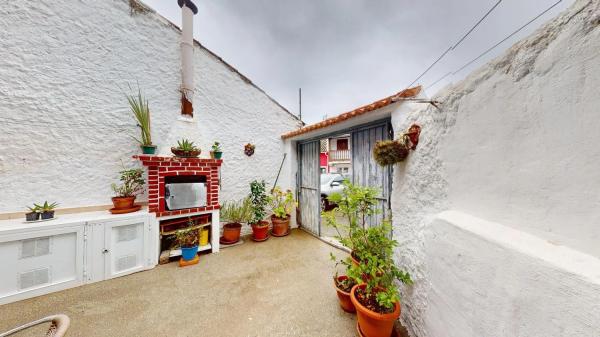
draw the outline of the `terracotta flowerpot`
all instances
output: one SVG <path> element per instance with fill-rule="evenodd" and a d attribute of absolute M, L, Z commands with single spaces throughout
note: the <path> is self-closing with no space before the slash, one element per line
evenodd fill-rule
<path fill-rule="evenodd" d="M 134 207 L 135 196 L 130 196 L 132 197 L 113 197 L 112 200 L 115 209 L 130 209 Z"/>
<path fill-rule="evenodd" d="M 238 223 L 228 223 L 224 225 L 223 230 L 223 236 L 224 240 L 228 242 L 235 243 L 239 241 L 241 229 L 242 225 Z"/>
<path fill-rule="evenodd" d="M 171 151 L 175 156 L 185 158 L 194 158 L 198 157 L 201 153 L 201 151 L 200 149 L 195 151 L 184 151 L 173 147 L 172 146 Z"/>
<path fill-rule="evenodd" d="M 397 302 L 392 313 L 382 314 L 372 311 L 361 304 L 356 297 L 355 293 L 358 288 L 365 289 L 365 284 L 354 286 L 351 291 L 351 300 L 356 309 L 357 313 L 358 326 L 363 335 L 367 337 L 390 337 L 392 334 L 394 323 L 400 315 L 400 304 Z"/>
<path fill-rule="evenodd" d="M 288 214 L 286 218 L 281 218 L 277 217 L 273 214 L 271 217 L 272 226 L 273 224 L 272 230 L 272 234 L 275 236 L 283 236 L 287 234 L 289 232 L 290 226 L 289 227 L 290 221 L 290 214 L 289 216 Z"/>
<path fill-rule="evenodd" d="M 334 279 L 334 286 L 337 292 L 337 296 L 338 296 L 341 308 L 345 311 L 351 313 L 355 313 L 356 309 L 354 305 L 351 300 L 350 292 L 347 292 L 338 288 L 336 281 Z M 338 283 L 340 281 L 346 280 L 349 278 L 346 276 L 338 276 L 337 279 Z"/>
<path fill-rule="evenodd" d="M 269 222 L 265 221 L 260 221 L 259 223 L 255 224 L 252 225 L 253 236 L 253 240 L 256 241 L 263 241 L 267 239 L 268 239 Z"/>

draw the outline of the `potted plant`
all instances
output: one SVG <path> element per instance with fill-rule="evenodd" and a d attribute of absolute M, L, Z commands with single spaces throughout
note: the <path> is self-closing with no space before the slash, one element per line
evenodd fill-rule
<path fill-rule="evenodd" d="M 215 141 L 212 146 L 212 151 L 210 151 L 210 155 L 212 159 L 221 159 L 222 157 L 222 150 L 220 146 L 220 143 Z"/>
<path fill-rule="evenodd" d="M 176 241 L 179 246 L 181 250 L 181 260 L 186 261 L 190 261 L 195 260 L 198 252 L 198 244 L 199 238 L 198 229 L 193 226 L 193 223 L 189 223 L 187 228 L 183 228 L 175 232 Z"/>
<path fill-rule="evenodd" d="M 264 220 L 269 199 L 265 191 L 266 189 L 266 185 L 264 181 L 253 180 L 250 185 L 250 193 L 249 197 L 252 207 L 252 217 L 250 221 L 253 233 L 253 241 L 264 241 L 268 239 L 268 235 L 269 223 Z"/>
<path fill-rule="evenodd" d="M 54 218 L 55 209 L 58 205 L 59 204 L 55 202 L 50 204 L 46 200 L 43 205 L 34 204 L 34 207 L 38 209 L 38 211 L 40 214 L 41 220 L 46 220 Z"/>
<path fill-rule="evenodd" d="M 272 227 L 272 234 L 279 237 L 288 235 L 290 231 L 290 214 L 295 203 L 294 197 L 292 191 L 288 189 L 288 190 L 284 192 L 277 186 L 272 190 L 269 202 L 270 200 L 270 206 L 273 213 L 271 217 Z"/>
<path fill-rule="evenodd" d="M 131 110 L 134 116 L 141 133 L 141 137 L 137 138 L 133 137 L 141 146 L 143 154 L 155 154 L 156 150 L 156 145 L 152 145 L 150 121 L 150 112 L 148 102 L 143 96 L 140 89 L 138 88 L 138 95 L 126 95 Z"/>
<path fill-rule="evenodd" d="M 393 258 L 394 248 L 398 243 L 392 239 L 392 228 L 389 222 L 385 221 L 380 225 L 357 229 L 356 234 L 368 240 L 370 249 L 361 251 L 362 257 L 360 264 L 350 264 L 347 275 L 357 283 L 350 292 L 351 300 L 357 310 L 358 328 L 363 336 L 374 337 L 387 337 L 391 335 L 395 320 L 400 316 L 400 297 L 396 280 L 408 285 L 413 284 L 410 275 L 397 267 Z"/>
<path fill-rule="evenodd" d="M 373 151 L 373 155 L 375 160 L 379 165 L 384 166 L 392 165 L 405 160 L 408 156 L 410 148 L 406 142 L 402 140 L 385 140 L 376 142 Z"/>
<path fill-rule="evenodd" d="M 350 313 L 356 313 L 356 308 L 352 302 L 350 293 L 352 289 L 356 284 L 354 280 L 346 275 L 338 275 L 337 268 L 339 264 L 344 265 L 347 269 L 350 265 L 347 259 L 335 262 L 336 272 L 333 278 L 334 286 L 336 290 L 340 305 L 343 310 Z M 330 252 L 331 260 L 336 261 L 336 257 Z"/>
<path fill-rule="evenodd" d="M 322 214 L 325 225 L 334 228 L 337 234 L 335 237 L 341 244 L 351 250 L 351 259 L 354 264 L 358 264 L 362 257 L 362 250 L 368 250 L 372 248 L 370 241 L 365 239 L 359 231 L 360 229 L 365 230 L 368 226 L 369 219 L 379 214 L 378 204 L 379 204 L 377 197 L 381 194 L 377 188 L 357 186 L 352 184 L 346 180 L 343 183 L 344 188 L 341 192 L 333 193 L 328 197 L 328 201 L 338 206 L 332 210 L 323 212 Z"/>
<path fill-rule="evenodd" d="M 32 221 L 36 221 L 40 219 L 40 210 L 38 205 L 34 204 L 33 206 L 27 206 L 27 208 L 31 211 L 25 214 L 26 218 L 26 221 L 30 222 Z"/>
<path fill-rule="evenodd" d="M 201 150 L 193 144 L 195 143 L 189 140 L 184 138 L 184 139 L 177 141 L 177 147 L 171 147 L 171 152 L 178 157 L 193 158 L 200 156 Z"/>
<path fill-rule="evenodd" d="M 221 205 L 220 213 L 221 219 L 227 222 L 223 227 L 223 235 L 222 242 L 225 244 L 232 244 L 239 241 L 242 224 L 250 221 L 253 217 L 253 210 L 251 202 L 249 198 L 245 198 L 241 200 L 225 202 Z"/>
<path fill-rule="evenodd" d="M 143 192 L 145 181 L 143 176 L 144 172 L 143 169 L 137 168 L 135 169 L 124 169 L 119 172 L 121 184 L 119 186 L 114 182 L 111 186 L 116 195 L 112 199 L 114 207 L 110 212 L 117 213 L 127 213 L 139 210 L 140 206 L 134 206 L 135 199 L 137 195 Z"/>
<path fill-rule="evenodd" d="M 252 143 L 247 143 L 244 147 L 244 153 L 248 156 L 252 156 L 254 154 L 255 150 L 255 145 L 251 144 Z"/>

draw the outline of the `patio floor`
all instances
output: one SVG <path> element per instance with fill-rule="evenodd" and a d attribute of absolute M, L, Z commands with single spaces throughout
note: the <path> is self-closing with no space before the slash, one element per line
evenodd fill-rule
<path fill-rule="evenodd" d="M 302 231 L 294 230 L 290 236 L 283 238 L 272 238 L 262 244 L 248 240 L 242 245 L 225 249 L 217 254 L 202 255 L 199 265 L 179 269 L 176 263 L 159 266 L 152 270 L 5 305 L 0 307 L 0 332 L 8 330 L 14 326 L 56 313 L 65 313 L 72 319 L 68 336 L 212 336 L 216 337 L 257 336 L 355 336 L 355 316 L 340 310 L 332 282 L 332 263 L 329 259 L 329 252 L 334 251 L 338 255 L 345 254 Z"/>

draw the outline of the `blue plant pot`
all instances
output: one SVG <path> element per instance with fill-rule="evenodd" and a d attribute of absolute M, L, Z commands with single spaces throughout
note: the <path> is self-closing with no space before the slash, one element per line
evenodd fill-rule
<path fill-rule="evenodd" d="M 193 260 L 197 254 L 198 250 L 198 245 L 191 247 L 183 247 L 181 248 L 182 256 L 183 260 L 188 261 Z"/>

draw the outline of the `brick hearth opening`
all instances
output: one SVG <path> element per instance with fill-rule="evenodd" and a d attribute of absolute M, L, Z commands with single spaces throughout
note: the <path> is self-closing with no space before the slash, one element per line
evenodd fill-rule
<path fill-rule="evenodd" d="M 132 157 L 141 161 L 148 169 L 147 183 L 148 189 L 148 203 L 149 211 L 156 213 L 157 217 L 161 217 L 186 214 L 214 210 L 219 209 L 219 169 L 223 160 L 210 159 L 192 158 L 169 157 L 145 155 L 136 155 Z M 207 198 L 206 206 L 170 211 L 165 208 L 165 178 L 174 176 L 191 176 L 202 177 L 206 178 Z"/>

